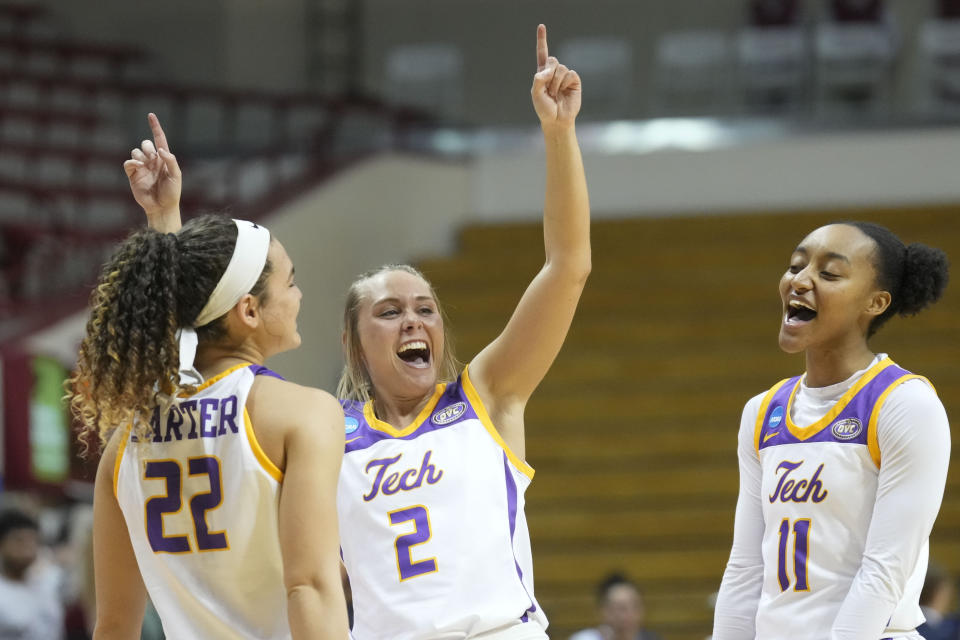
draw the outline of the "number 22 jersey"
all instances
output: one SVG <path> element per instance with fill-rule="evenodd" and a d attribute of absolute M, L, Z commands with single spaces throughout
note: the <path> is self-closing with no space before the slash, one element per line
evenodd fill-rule
<path fill-rule="evenodd" d="M 206 381 L 195 394 L 178 398 L 162 416 L 157 409 L 145 440 L 126 435 L 118 450 L 113 487 L 125 519 L 140 571 L 168 638 L 220 640 L 277 640 L 290 638 L 278 535 L 278 498 L 283 475 L 259 448 L 245 404 L 256 375 L 277 375 L 260 365 L 238 365 Z"/>
<path fill-rule="evenodd" d="M 492 423 L 465 369 L 458 381 L 440 385 L 416 419 L 402 430 L 377 419 L 370 403 L 343 401 L 346 425 L 346 444 L 338 491 L 338 511 L 342 554 L 352 588 L 355 621 L 352 633 L 357 640 L 391 638 L 407 640 L 465 638 L 519 621 L 534 622 L 546 629 L 546 619 L 534 597 L 529 537 L 524 514 L 524 494 L 534 471 L 508 449 Z"/>

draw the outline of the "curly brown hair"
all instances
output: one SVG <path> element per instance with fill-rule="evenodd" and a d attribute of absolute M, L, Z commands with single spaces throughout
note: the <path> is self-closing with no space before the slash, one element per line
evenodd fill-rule
<path fill-rule="evenodd" d="M 182 391 L 194 390 L 179 383 L 179 361 L 178 328 L 191 326 L 224 272 L 232 256 L 237 237 L 237 227 L 230 218 L 219 215 L 205 215 L 187 222 L 176 234 L 144 229 L 129 235 L 105 264 L 90 300 L 91 313 L 79 351 L 76 373 L 66 382 L 67 396 L 72 411 L 82 424 L 81 441 L 85 443 L 95 433 L 102 445 L 116 427 L 136 423 L 138 435 L 146 432 L 155 407 Z M 225 315 L 197 329 L 199 345 L 221 342 L 226 336 Z M 250 292 L 265 303 L 265 282 L 272 269 L 268 260 L 258 281 Z"/>

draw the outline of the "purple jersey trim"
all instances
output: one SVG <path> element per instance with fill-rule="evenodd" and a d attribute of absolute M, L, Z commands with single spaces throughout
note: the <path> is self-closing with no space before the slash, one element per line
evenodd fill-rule
<path fill-rule="evenodd" d="M 780 445 L 799 443 L 832 442 L 840 444 L 868 445 L 868 426 L 878 399 L 895 381 L 911 373 L 893 363 L 884 369 L 854 395 L 847 404 L 833 420 L 816 433 L 805 439 L 798 438 L 787 427 L 787 412 L 792 398 L 800 380 L 799 376 L 790 379 L 778 389 L 768 405 L 761 427 L 759 441 L 759 449 Z"/>
<path fill-rule="evenodd" d="M 518 491 L 517 486 L 512 474 L 509 459 L 504 451 L 503 456 L 507 495 L 508 507 L 508 517 L 511 545 L 512 550 L 515 533 L 518 496 Z M 531 602 L 531 606 L 523 614 L 520 618 L 522 622 L 528 622 L 528 614 L 536 611 L 537 609 L 533 599 L 530 595 L 523 583 L 523 573 L 514 554 L 515 565 L 518 576 L 521 582 L 521 585 Z"/>
<path fill-rule="evenodd" d="M 340 399 L 343 408 L 347 427 L 345 453 L 363 450 L 381 441 L 390 439 L 411 440 L 430 432 L 458 425 L 465 420 L 479 420 L 479 416 L 467 397 L 459 377 L 455 382 L 447 384 L 430 415 L 409 434 L 398 437 L 372 427 L 367 420 L 364 413 L 364 403 L 357 401 Z"/>
<path fill-rule="evenodd" d="M 509 466 L 509 461 L 504 453 L 504 466 L 506 482 L 508 509 L 508 517 L 510 536 L 512 542 L 515 534 L 518 493 L 517 487 Z M 522 575 L 518 565 L 517 570 Z"/>
<path fill-rule="evenodd" d="M 270 369 L 262 365 L 253 364 L 248 368 L 253 374 L 255 376 L 263 375 L 276 378 L 282 380 L 286 380 L 282 376 Z"/>

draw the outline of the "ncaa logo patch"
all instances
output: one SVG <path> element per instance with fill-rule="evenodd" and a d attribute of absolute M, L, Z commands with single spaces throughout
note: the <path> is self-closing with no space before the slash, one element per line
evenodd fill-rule
<path fill-rule="evenodd" d="M 466 406 L 464 402 L 458 402 L 443 409 L 432 416 L 431 421 L 438 425 L 447 425 L 459 419 L 466 412 Z"/>
<path fill-rule="evenodd" d="M 864 429 L 860 420 L 855 418 L 849 418 L 837 422 L 833 424 L 831 429 L 833 436 L 840 440 L 852 440 L 861 434 Z"/>
<path fill-rule="evenodd" d="M 358 420 L 352 417 L 345 417 L 345 434 L 349 435 L 355 432 L 359 429 L 359 424 Z"/>
<path fill-rule="evenodd" d="M 777 406 L 773 411 L 770 416 L 768 423 L 768 427 L 777 427 L 783 419 L 784 413 L 784 406 Z"/>

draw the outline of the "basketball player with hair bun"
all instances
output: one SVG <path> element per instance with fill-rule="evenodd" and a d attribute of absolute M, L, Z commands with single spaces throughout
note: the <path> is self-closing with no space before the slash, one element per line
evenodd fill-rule
<path fill-rule="evenodd" d="M 336 512 L 336 488 L 344 441 L 342 410 L 331 395 L 287 382 L 262 365 L 267 357 L 300 346 L 297 323 L 301 294 L 294 281 L 293 265 L 282 245 L 261 225 L 219 216 L 201 216 L 171 234 L 146 228 L 131 235 L 108 260 L 91 298 L 91 314 L 80 350 L 76 374 L 69 380 L 70 405 L 86 431 L 106 443 L 95 482 L 93 543 L 97 610 L 94 640 L 137 639 L 148 593 L 159 614 L 167 638 L 223 640 L 347 639 L 346 605 L 340 580 Z"/>
<path fill-rule="evenodd" d="M 868 341 L 893 315 L 914 315 L 939 299 L 949 278 L 945 253 L 921 244 L 904 245 L 890 230 L 867 222 L 843 222 L 814 229 L 793 251 L 779 287 L 783 307 L 778 343 L 785 352 L 805 354 L 806 373 L 780 382 L 746 403 L 739 432 L 740 482 L 733 545 L 716 604 L 713 640 L 843 640 L 920 639 L 915 628 L 924 621 L 918 602 L 928 562 L 928 539 L 942 500 L 950 453 L 950 431 L 944 409 L 930 381 L 898 366 L 885 354 L 872 352 Z"/>

